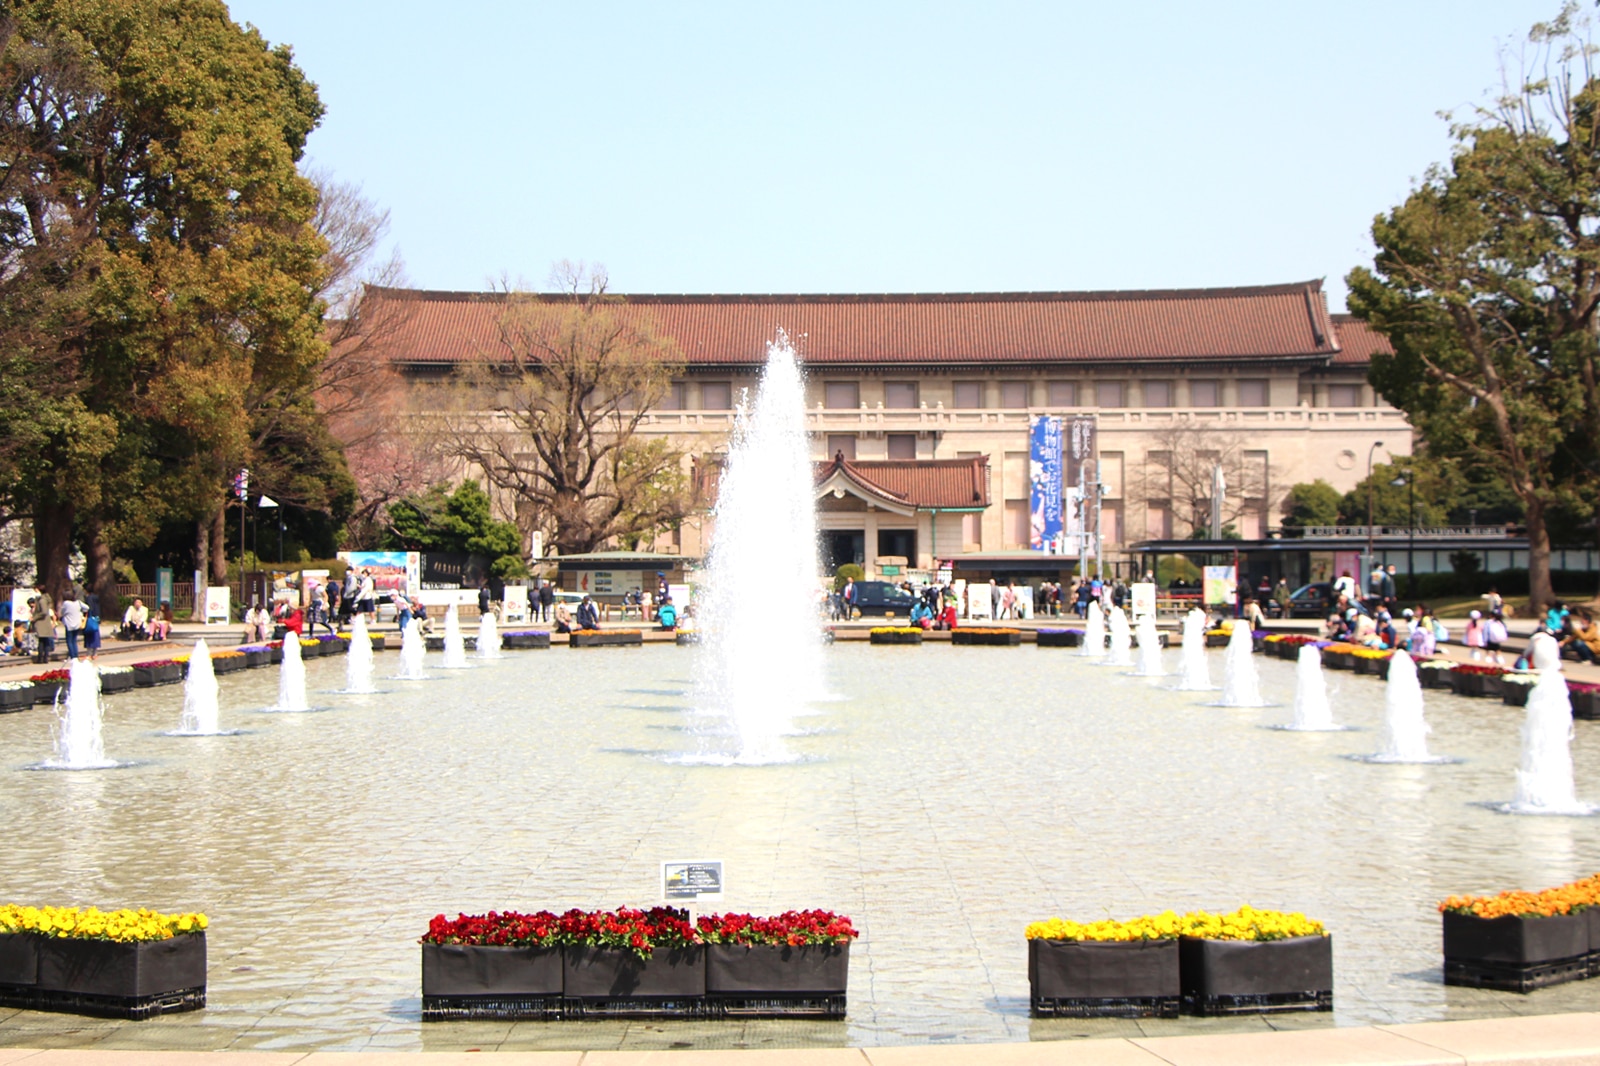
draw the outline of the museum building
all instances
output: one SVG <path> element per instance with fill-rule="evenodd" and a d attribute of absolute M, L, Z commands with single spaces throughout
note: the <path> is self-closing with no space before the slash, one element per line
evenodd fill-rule
<path fill-rule="evenodd" d="M 682 454 L 702 511 L 657 540 L 657 550 L 693 558 L 705 551 L 715 484 L 740 395 L 755 388 L 768 343 L 783 329 L 794 341 L 808 374 L 806 417 L 817 467 L 818 514 L 828 563 L 859 562 L 871 572 L 952 568 L 971 576 L 1051 576 L 1077 563 L 1077 549 L 1049 557 L 1029 549 L 1029 426 L 1036 415 L 1091 416 L 1095 421 L 1101 492 L 1099 522 L 1108 565 L 1135 566 L 1130 544 L 1187 537 L 1209 512 L 1210 478 L 1201 490 L 1195 470 L 1225 469 L 1228 523 L 1245 540 L 1265 539 L 1280 520 L 1283 497 L 1291 485 L 1320 478 L 1347 492 L 1366 475 L 1368 461 L 1412 452 L 1412 428 L 1366 382 L 1368 362 L 1386 343 L 1359 321 L 1329 312 L 1320 280 L 1253 287 L 1136 291 L 853 295 L 622 295 L 618 304 L 676 340 L 683 364 L 664 404 L 646 414 L 640 432 L 666 437 Z M 427 414 L 430 389 L 460 363 L 503 359 L 504 294 L 371 288 L 362 313 L 387 312 L 395 325 L 385 349 L 413 387 L 412 410 Z"/>

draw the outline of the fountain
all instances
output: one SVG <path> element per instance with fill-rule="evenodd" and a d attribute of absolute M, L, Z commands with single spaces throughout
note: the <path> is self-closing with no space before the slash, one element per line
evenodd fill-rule
<path fill-rule="evenodd" d="M 476 643 L 476 656 L 481 659 L 494 659 L 501 658 L 501 639 L 498 633 L 496 619 L 493 611 L 487 611 L 482 616 Z"/>
<path fill-rule="evenodd" d="M 43 767 L 53 769 L 82 770 L 112 768 L 119 764 L 105 757 L 102 733 L 103 712 L 99 670 L 90 660 L 80 658 L 69 661 L 69 683 L 64 700 L 58 692 L 56 704 L 57 721 L 53 727 L 55 758 L 44 763 Z"/>
<path fill-rule="evenodd" d="M 701 714 L 721 721 L 710 730 L 732 735 L 732 750 L 700 752 L 698 761 L 760 764 L 792 761 L 782 738 L 793 731 L 793 720 L 826 694 L 818 600 L 819 593 L 814 475 L 805 420 L 804 380 L 794 348 L 782 330 L 768 348 L 766 366 L 753 401 L 741 399 L 715 510 L 715 533 L 708 560 L 705 601 L 700 611 L 702 650 L 697 658 L 695 699 Z"/>
<path fill-rule="evenodd" d="M 1181 691 L 1209 691 L 1214 687 L 1211 683 L 1206 655 L 1204 631 L 1207 619 L 1204 611 L 1194 607 L 1186 614 L 1183 625 L 1182 644 L 1182 678 L 1177 688 Z"/>
<path fill-rule="evenodd" d="M 1149 677 L 1160 677 L 1165 675 L 1162 659 L 1160 638 L 1153 614 L 1146 614 L 1140 618 L 1137 628 L 1137 637 L 1139 652 L 1138 668 L 1133 672 L 1138 676 Z"/>
<path fill-rule="evenodd" d="M 1087 609 L 1085 634 L 1080 650 L 1082 656 L 1099 658 L 1104 655 L 1106 646 L 1106 634 L 1103 614 L 1099 602 L 1091 599 Z"/>
<path fill-rule="evenodd" d="M 189 658 L 184 691 L 184 703 L 177 734 L 182 735 L 214 735 L 219 733 L 219 686 L 214 671 L 208 646 L 202 637 L 195 644 Z"/>
<path fill-rule="evenodd" d="M 1248 624 L 1241 618 L 1233 622 L 1229 641 L 1224 654 L 1224 675 L 1220 705 L 1227 707 L 1261 707 L 1266 705 L 1259 691 L 1259 682 L 1253 651 L 1253 634 Z"/>
<path fill-rule="evenodd" d="M 1121 607 L 1113 606 L 1110 613 L 1110 651 L 1101 665 L 1126 666 L 1134 665 L 1131 652 L 1132 638 L 1130 629 L 1125 612 Z"/>
<path fill-rule="evenodd" d="M 356 613 L 352 623 L 349 649 L 347 655 L 347 676 L 345 692 L 351 694 L 363 694 L 376 692 L 373 684 L 374 654 L 364 615 Z"/>
<path fill-rule="evenodd" d="M 1561 668 L 1559 644 L 1547 633 L 1539 633 L 1531 640 L 1529 656 L 1532 667 L 1539 672 L 1539 679 L 1529 692 L 1523 726 L 1521 764 L 1516 773 L 1517 784 L 1515 800 L 1498 808 L 1506 813 L 1581 815 L 1593 814 L 1596 809 L 1594 805 L 1582 802 L 1576 796 L 1570 745 L 1574 733 L 1570 696 Z"/>
<path fill-rule="evenodd" d="M 461 669 L 469 666 L 465 653 L 464 641 L 460 625 L 458 605 L 452 602 L 446 610 L 442 666 L 447 669 Z"/>
<path fill-rule="evenodd" d="M 1294 712 L 1292 722 L 1283 728 L 1299 731 L 1334 731 L 1340 728 L 1334 722 L 1321 662 L 1321 651 L 1315 644 L 1305 643 L 1298 650 Z"/>
<path fill-rule="evenodd" d="M 1414 661 L 1405 650 L 1396 650 L 1391 658 L 1386 686 L 1385 715 L 1383 726 L 1383 750 L 1369 757 L 1366 761 L 1385 763 L 1421 763 L 1444 762 L 1450 760 L 1429 754 L 1426 737 L 1432 731 L 1425 721 L 1422 689 Z"/>
<path fill-rule="evenodd" d="M 422 680 L 425 676 L 424 669 L 425 643 L 420 630 L 420 623 L 412 618 L 403 628 L 399 658 L 400 670 L 396 676 L 403 680 Z"/>
<path fill-rule="evenodd" d="M 275 710 L 295 712 L 309 710 L 306 694 L 305 666 L 302 658 L 298 634 L 288 630 L 283 637 L 279 681 L 279 694 Z"/>

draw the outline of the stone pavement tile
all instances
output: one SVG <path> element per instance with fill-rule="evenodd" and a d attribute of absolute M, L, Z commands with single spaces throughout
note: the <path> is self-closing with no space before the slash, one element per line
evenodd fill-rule
<path fill-rule="evenodd" d="M 1251 1033 L 1144 1038 L 1132 1041 L 1175 1066 L 1278 1066 L 1287 1062 L 1299 1066 L 1460 1066 L 1460 1057 L 1394 1033 L 1363 1027 Z"/>
<path fill-rule="evenodd" d="M 1489 1019 L 1386 1025 L 1382 1029 L 1445 1051 L 1470 1064 L 1509 1062 L 1525 1060 L 1553 1063 L 1600 1063 L 1600 1013 L 1574 1013 Z"/>
<path fill-rule="evenodd" d="M 382 1051 L 378 1052 L 321 1052 L 308 1055 L 298 1061 L 294 1066 L 481 1066 L 486 1060 L 486 1054 L 493 1056 L 487 1060 L 495 1066 L 578 1066 L 584 1053 L 575 1051 L 563 1052 L 509 1052 L 505 1053 L 429 1052 L 424 1057 L 418 1052 Z M 228 1066 L 232 1061 L 232 1056 L 217 1066 Z"/>
<path fill-rule="evenodd" d="M 1074 1039 L 1027 1043 L 876 1047 L 863 1049 L 871 1066 L 1026 1066 L 1161 1066 L 1163 1059 L 1125 1039 Z"/>
<path fill-rule="evenodd" d="M 598 1051 L 584 1053 L 582 1066 L 867 1066 L 862 1048 L 824 1048 L 820 1049 L 757 1049 Z"/>
<path fill-rule="evenodd" d="M 98 1049 L 50 1050 L 26 1061 L 29 1066 L 209 1066 L 222 1060 L 220 1053 L 173 1051 L 111 1051 Z M 304 1057 L 302 1053 L 274 1054 L 245 1052 L 228 1054 L 226 1060 L 229 1066 L 236 1063 L 240 1066 L 292 1066 Z"/>

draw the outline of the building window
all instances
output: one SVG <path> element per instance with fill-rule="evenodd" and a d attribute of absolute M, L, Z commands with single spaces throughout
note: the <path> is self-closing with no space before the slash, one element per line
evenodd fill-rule
<path fill-rule="evenodd" d="M 976 409 L 984 407 L 984 383 L 980 381 L 956 381 L 954 385 L 954 408 Z"/>
<path fill-rule="evenodd" d="M 916 409 L 919 404 L 919 388 L 917 382 L 886 382 L 884 387 L 885 391 L 885 407 L 893 409 Z"/>
<path fill-rule="evenodd" d="M 906 565 L 917 566 L 916 542 L 917 538 L 915 529 L 880 529 L 878 533 L 877 555 L 880 559 L 884 556 L 901 557 L 907 560 Z"/>
<path fill-rule="evenodd" d="M 1172 406 L 1172 385 L 1170 381 L 1144 381 L 1143 388 L 1144 406 L 1148 408 L 1162 408 Z"/>
<path fill-rule="evenodd" d="M 825 407 L 829 409 L 859 409 L 859 385 L 855 382 L 827 382 L 825 386 Z"/>
<path fill-rule="evenodd" d="M 1124 406 L 1124 383 L 1100 381 L 1095 383 L 1096 406 L 1103 408 L 1120 408 Z"/>
<path fill-rule="evenodd" d="M 852 434 L 830 434 L 826 437 L 827 445 L 827 459 L 831 460 L 837 455 L 842 454 L 844 459 L 853 461 L 856 457 L 856 436 Z"/>
<path fill-rule="evenodd" d="M 1242 379 L 1238 382 L 1240 407 L 1265 407 L 1269 405 L 1269 393 L 1268 382 L 1263 379 Z"/>
<path fill-rule="evenodd" d="M 1189 384 L 1190 400 L 1190 406 L 1198 408 L 1203 407 L 1220 407 L 1220 391 L 1219 382 L 1215 380 L 1191 380 Z"/>
<path fill-rule="evenodd" d="M 1049 406 L 1053 408 L 1072 407 L 1077 405 L 1077 396 L 1076 383 L 1072 381 L 1048 381 L 1047 386 L 1047 401 Z"/>
<path fill-rule="evenodd" d="M 890 460 L 916 460 L 916 434 L 902 434 L 892 433 L 886 435 L 887 443 L 887 455 Z"/>
<path fill-rule="evenodd" d="M 1362 405 L 1362 386 L 1354 384 L 1330 384 L 1328 388 L 1328 406 L 1335 407 L 1358 407 Z"/>
<path fill-rule="evenodd" d="M 732 387 L 730 382 L 702 382 L 701 387 L 702 410 L 731 410 L 733 406 L 732 399 Z"/>
<path fill-rule="evenodd" d="M 1029 401 L 1029 383 L 1025 381 L 1002 381 L 1000 385 L 1001 407 L 1005 409 L 1024 409 L 1030 406 Z"/>
<path fill-rule="evenodd" d="M 680 381 L 672 381 L 665 392 L 660 404 L 660 410 L 679 411 L 687 409 L 688 405 L 688 386 L 686 382 Z"/>

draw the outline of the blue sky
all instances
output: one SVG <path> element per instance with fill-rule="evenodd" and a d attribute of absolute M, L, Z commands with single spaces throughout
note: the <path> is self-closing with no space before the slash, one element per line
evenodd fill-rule
<path fill-rule="evenodd" d="M 1501 47 L 1518 48 L 1531 23 L 1555 15 L 1558 1 L 1287 3 L 474 3 L 237 0 L 233 17 L 294 48 L 329 110 L 310 143 L 311 159 L 386 206 L 413 285 L 481 290 L 503 275 L 539 288 L 557 259 L 603 262 L 617 292 L 863 292 L 1115 289 L 1259 284 L 1326 276 L 1336 310 L 1343 302 L 1342 275 L 1370 257 L 1371 217 L 1398 202 L 1430 163 L 1448 158 L 1449 134 L 1437 112 L 1485 101 L 1498 85 Z"/>

